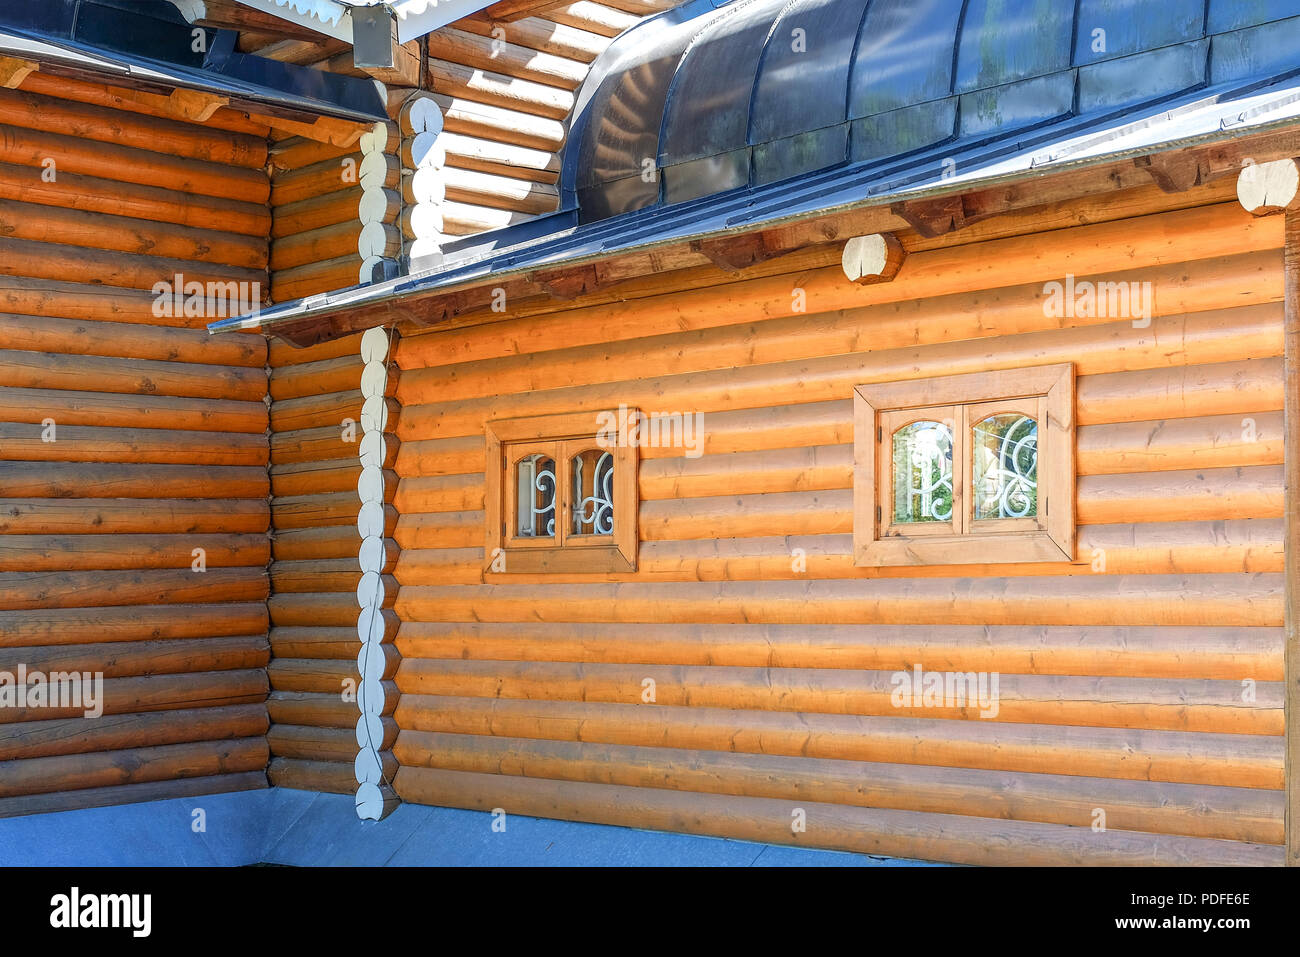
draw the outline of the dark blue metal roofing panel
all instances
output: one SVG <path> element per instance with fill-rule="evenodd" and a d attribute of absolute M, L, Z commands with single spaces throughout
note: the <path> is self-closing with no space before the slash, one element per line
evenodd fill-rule
<path fill-rule="evenodd" d="M 890 111 L 948 96 L 952 91 L 955 40 L 959 29 L 963 0 L 873 0 L 861 27 L 850 79 L 848 116 L 853 119 Z"/>
<path fill-rule="evenodd" d="M 1167 0 L 1157 6 L 1146 0 L 1079 0 L 1074 55 L 1074 64 L 1081 65 L 1202 38 L 1206 9 L 1206 0 Z"/>
<path fill-rule="evenodd" d="M 1206 30 L 1209 34 L 1224 33 L 1242 28 L 1300 15 L 1300 0 L 1209 0 Z"/>
<path fill-rule="evenodd" d="M 955 86 L 956 92 L 968 92 L 1067 69 L 1070 65 L 1073 36 L 1074 4 L 1060 0 L 969 0 L 960 33 Z"/>

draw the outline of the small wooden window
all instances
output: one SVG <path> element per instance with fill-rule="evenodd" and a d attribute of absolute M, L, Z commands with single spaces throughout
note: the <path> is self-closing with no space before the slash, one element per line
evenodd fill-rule
<path fill-rule="evenodd" d="M 1072 363 L 859 386 L 855 392 L 854 551 L 857 565 L 968 564 L 1074 560 L 1074 376 Z"/>
<path fill-rule="evenodd" d="M 486 432 L 486 535 L 485 574 L 559 572 L 574 574 L 635 571 L 637 547 L 637 446 L 609 423 L 636 419 L 636 409 L 615 411 L 489 421 Z"/>

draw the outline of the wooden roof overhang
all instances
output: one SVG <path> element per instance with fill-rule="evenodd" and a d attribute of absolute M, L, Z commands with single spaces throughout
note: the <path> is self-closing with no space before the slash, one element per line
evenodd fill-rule
<path fill-rule="evenodd" d="M 0 84 L 17 89 L 32 72 L 109 85 L 145 97 L 161 97 L 166 111 L 195 122 L 204 122 L 216 109 L 227 107 L 250 114 L 255 120 L 315 139 L 347 147 L 388 115 L 384 86 L 372 80 L 332 74 L 234 51 L 235 33 L 221 30 L 211 35 L 202 57 L 184 63 L 135 52 L 149 46 L 150 30 L 162 31 L 155 46 L 164 51 L 178 48 L 177 29 L 187 51 L 192 41 L 189 27 L 173 12 L 176 24 L 152 15 L 124 16 L 124 21 L 80 27 L 67 9 L 51 8 L 37 22 L 0 0 Z"/>
<path fill-rule="evenodd" d="M 303 347 L 380 325 L 407 331 L 454 328 L 493 322 L 527 311 L 553 311 L 560 302 L 575 308 L 634 299 L 633 285 L 653 274 L 661 277 L 654 287 L 660 293 L 726 279 L 744 279 L 773 272 L 771 262 L 806 250 L 840 248 L 851 237 L 872 233 L 901 233 L 915 237 L 936 237 L 989 218 L 1154 183 L 1167 192 L 1177 192 L 1235 174 L 1247 164 L 1300 156 L 1300 116 L 1290 114 L 1246 133 L 1218 128 L 1171 144 L 1095 155 L 1068 162 L 947 182 L 804 213 L 772 217 L 760 223 L 663 238 L 651 234 L 635 244 L 608 251 L 585 252 L 564 260 L 530 261 L 525 254 L 513 253 L 514 263 L 491 264 L 513 250 L 481 258 L 486 268 L 463 278 L 449 275 L 459 262 L 376 285 L 315 296 L 273 308 L 261 314 L 210 324 L 209 332 L 258 329 Z M 491 308 L 503 289 L 511 310 L 506 315 Z M 793 259 L 779 271 L 802 268 Z"/>

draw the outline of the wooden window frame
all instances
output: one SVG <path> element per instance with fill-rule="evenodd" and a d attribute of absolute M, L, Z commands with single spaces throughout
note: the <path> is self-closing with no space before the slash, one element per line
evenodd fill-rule
<path fill-rule="evenodd" d="M 486 535 L 484 561 L 484 580 L 505 579 L 513 575 L 545 573 L 623 573 L 636 571 L 638 543 L 638 446 L 632 441 L 604 447 L 598 441 L 601 421 L 619 421 L 620 410 L 588 412 L 489 421 L 486 425 L 485 498 Z M 614 456 L 614 529 L 611 535 L 565 535 L 572 517 L 570 460 L 573 454 L 592 448 L 603 448 Z M 534 451 L 546 454 L 556 462 L 556 535 L 552 538 L 527 538 L 514 535 L 516 500 L 512 465 Z M 636 421 L 637 409 L 623 410 L 628 421 Z M 495 570 L 504 555 L 504 570 Z M 510 467 L 512 480 L 505 480 Z"/>
<path fill-rule="evenodd" d="M 1026 368 L 857 386 L 854 397 L 854 564 L 862 566 L 989 564 L 1076 560 L 1074 366 L 1072 362 Z M 1038 509 L 1034 518 L 972 520 L 970 426 L 1005 407 L 1009 411 L 1038 410 Z M 951 421 L 953 425 L 953 517 L 951 523 L 919 523 L 912 534 L 903 533 L 904 524 L 893 524 L 892 438 L 895 430 L 913 420 Z"/>

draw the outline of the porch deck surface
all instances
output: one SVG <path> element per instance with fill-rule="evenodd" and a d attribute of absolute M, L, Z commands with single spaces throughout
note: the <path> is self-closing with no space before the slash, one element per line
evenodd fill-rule
<path fill-rule="evenodd" d="M 505 831 L 493 831 L 493 815 L 483 812 L 403 804 L 382 822 L 358 821 L 352 796 L 275 788 L 0 819 L 0 866 L 238 866 L 258 863 L 305 866 L 796 866 L 936 866 L 926 862 L 511 815 L 505 819 Z M 194 830 L 201 808 L 205 830 Z"/>

